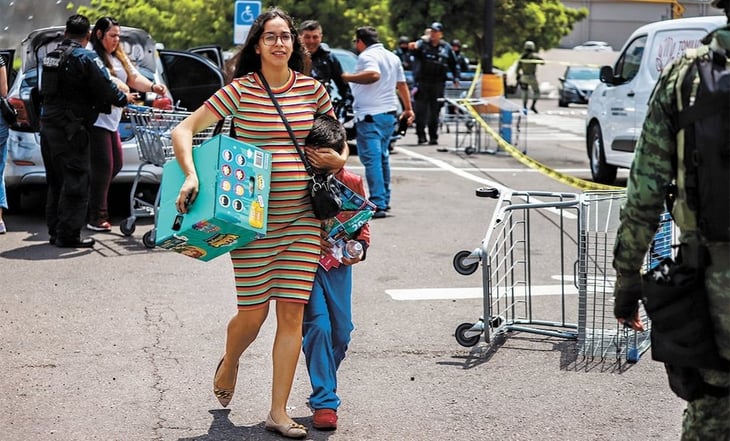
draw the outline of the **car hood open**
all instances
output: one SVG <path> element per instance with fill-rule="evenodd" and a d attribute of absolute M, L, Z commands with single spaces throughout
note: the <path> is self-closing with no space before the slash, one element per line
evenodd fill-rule
<path fill-rule="evenodd" d="M 27 71 L 37 66 L 49 51 L 54 50 L 64 37 L 64 26 L 56 26 L 36 30 L 30 33 L 21 43 L 22 64 L 20 69 Z M 151 71 L 155 71 L 155 59 L 156 43 L 146 31 L 136 28 L 121 26 L 121 44 L 132 62 L 138 67 L 146 68 Z"/>

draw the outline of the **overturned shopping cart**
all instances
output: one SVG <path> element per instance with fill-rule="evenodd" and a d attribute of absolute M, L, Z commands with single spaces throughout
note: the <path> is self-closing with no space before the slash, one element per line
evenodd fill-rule
<path fill-rule="evenodd" d="M 482 339 L 490 345 L 495 336 L 517 331 L 575 340 L 582 355 L 591 358 L 623 357 L 630 362 L 636 362 L 649 345 L 649 330 L 641 332 L 621 328 L 613 316 L 612 294 L 615 275 L 611 263 L 619 210 L 625 196 L 623 191 L 599 191 L 582 193 L 559 193 L 489 188 L 477 190 L 477 196 L 498 199 L 481 246 L 471 251 L 460 251 L 453 259 L 454 268 L 461 274 L 470 275 L 482 267 L 483 311 L 478 321 L 459 324 L 455 332 L 457 342 L 464 347 L 476 346 Z M 671 224 L 666 217 L 655 240 L 650 258 L 657 259 L 671 254 L 673 237 Z"/>
<path fill-rule="evenodd" d="M 131 105 L 125 109 L 131 120 L 137 146 L 138 153 L 141 161 L 133 181 L 129 199 L 130 207 L 130 215 L 120 225 L 120 231 L 126 236 L 131 236 L 135 231 L 137 217 L 154 217 L 156 221 L 160 198 L 159 187 L 154 202 L 149 202 L 138 195 L 138 187 L 142 178 L 142 173 L 145 167 L 162 167 L 166 162 L 174 157 L 171 135 L 172 130 L 192 112 L 177 110 L 163 110 L 151 107 Z M 215 133 L 224 129 L 231 123 L 227 119 L 223 123 L 208 128 L 193 136 L 193 146 L 199 145 Z M 155 229 L 154 227 L 143 235 L 143 244 L 148 248 L 155 248 Z"/>

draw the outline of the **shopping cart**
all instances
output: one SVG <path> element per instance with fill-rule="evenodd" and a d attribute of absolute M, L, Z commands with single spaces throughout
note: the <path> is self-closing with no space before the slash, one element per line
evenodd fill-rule
<path fill-rule="evenodd" d="M 460 251 L 454 256 L 453 265 L 460 274 L 471 275 L 482 265 L 483 314 L 476 323 L 463 323 L 457 326 L 455 334 L 458 344 L 467 347 L 475 346 L 484 334 L 485 343 L 491 344 L 491 335 L 503 334 L 509 331 L 520 331 L 568 339 L 577 340 L 579 353 L 587 359 L 625 358 L 626 362 L 637 362 L 641 354 L 649 348 L 651 324 L 642 309 L 641 316 L 647 330 L 640 332 L 620 326 L 613 315 L 613 295 L 615 273 L 612 267 L 613 247 L 619 222 L 619 211 L 625 199 L 625 191 L 590 191 L 580 195 L 569 193 L 526 192 L 492 188 L 477 190 L 477 196 L 494 198 L 498 201 L 481 246 L 472 251 Z M 677 231 L 666 212 L 646 259 L 646 269 L 654 262 L 672 256 Z M 545 249 L 557 250 L 558 258 L 534 258 L 533 254 Z M 552 285 L 542 286 L 547 280 L 552 280 Z"/>
<path fill-rule="evenodd" d="M 537 191 L 516 191 L 505 188 L 481 188 L 476 191 L 476 196 L 499 199 L 481 246 L 471 251 L 461 251 L 454 256 L 453 265 L 457 272 L 463 275 L 473 274 L 482 264 L 483 314 L 476 323 L 461 323 L 456 329 L 455 335 L 458 343 L 466 347 L 476 346 L 483 334 L 486 343 L 490 344 L 492 335 L 504 334 L 510 331 L 519 331 L 570 339 L 577 339 L 577 324 L 568 322 L 568 308 L 567 297 L 578 293 L 573 279 L 563 276 L 573 270 L 577 251 L 579 196 L 574 193 L 557 193 Z M 532 250 L 557 249 L 559 257 L 547 259 L 533 255 Z M 559 296 L 560 303 L 557 308 L 545 301 L 547 295 Z M 559 276 L 556 284 L 551 275 Z"/>
<path fill-rule="evenodd" d="M 583 194 L 581 204 L 581 229 L 578 270 L 579 298 L 579 326 L 578 347 L 581 354 L 588 359 L 605 359 L 611 357 L 618 359 L 624 356 L 627 362 L 636 362 L 650 346 L 650 332 L 651 324 L 643 308 L 640 306 L 640 317 L 645 326 L 645 331 L 640 332 L 619 325 L 613 314 L 613 294 L 616 275 L 612 265 L 613 249 L 619 224 L 620 209 L 626 198 L 625 190 L 617 191 L 588 191 Z M 677 239 L 677 230 L 668 213 L 663 213 L 660 219 L 660 224 L 646 258 L 642 272 L 646 271 L 665 258 L 674 256 L 674 244 Z"/>
<path fill-rule="evenodd" d="M 143 169 L 148 166 L 162 167 L 166 162 L 174 157 L 171 136 L 172 129 L 188 116 L 191 112 L 176 110 L 164 110 L 145 106 L 130 105 L 125 109 L 131 121 L 137 145 L 138 154 L 141 161 L 134 179 L 130 193 L 130 215 L 120 225 L 120 231 L 126 236 L 131 236 L 135 231 L 137 217 L 152 217 L 156 218 L 160 200 L 159 186 L 153 203 L 149 202 L 138 195 L 138 185 L 141 180 Z M 227 130 L 230 122 L 227 118 L 221 124 L 209 127 L 193 136 L 193 146 L 199 145 L 218 131 Z M 155 248 L 155 227 L 143 235 L 143 244 L 148 248 Z"/>

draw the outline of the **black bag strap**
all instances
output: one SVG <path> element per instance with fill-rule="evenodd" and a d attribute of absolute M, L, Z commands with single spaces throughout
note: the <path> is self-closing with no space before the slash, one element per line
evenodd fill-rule
<path fill-rule="evenodd" d="M 268 83 L 261 72 L 257 73 L 278 112 L 294 144 L 307 172 L 311 176 L 315 176 L 314 171 L 301 148 L 292 129 Z"/>

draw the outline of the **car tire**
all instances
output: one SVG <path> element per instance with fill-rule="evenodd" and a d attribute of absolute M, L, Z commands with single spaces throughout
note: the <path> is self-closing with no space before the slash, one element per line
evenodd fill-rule
<path fill-rule="evenodd" d="M 607 164 L 605 158 L 604 144 L 602 136 L 602 132 L 599 124 L 595 123 L 589 127 L 588 153 L 592 177 L 594 182 L 612 185 L 615 181 L 618 167 Z"/>
<path fill-rule="evenodd" d="M 563 108 L 568 107 L 568 102 L 565 101 L 561 99 L 559 99 L 558 104 L 559 107 Z"/>

